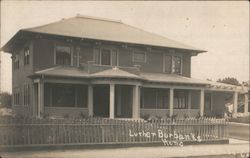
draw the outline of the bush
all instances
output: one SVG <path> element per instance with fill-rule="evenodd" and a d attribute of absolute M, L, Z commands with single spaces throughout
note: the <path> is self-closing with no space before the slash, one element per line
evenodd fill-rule
<path fill-rule="evenodd" d="M 11 106 L 11 94 L 6 92 L 4 92 L 0 94 L 0 106 L 3 107 L 10 108 Z"/>
<path fill-rule="evenodd" d="M 249 116 L 245 116 L 245 117 L 234 118 L 230 118 L 229 120 L 230 122 L 234 122 L 241 123 L 250 124 L 250 117 Z"/>

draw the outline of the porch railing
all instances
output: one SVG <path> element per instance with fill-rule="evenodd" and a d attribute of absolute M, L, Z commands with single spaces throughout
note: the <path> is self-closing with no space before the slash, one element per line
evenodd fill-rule
<path fill-rule="evenodd" d="M 105 144 L 121 144 L 144 143 L 176 143 L 189 141 L 198 142 L 206 141 L 227 140 L 228 138 L 228 129 L 226 121 L 222 119 L 207 118 L 199 119 L 194 118 L 170 120 L 172 119 L 144 121 L 140 120 L 115 120 L 96 118 L 70 120 L 72 119 L 28 119 L 6 118 L 0 118 L 0 147 L 29 146 L 56 145 L 70 145 Z"/>

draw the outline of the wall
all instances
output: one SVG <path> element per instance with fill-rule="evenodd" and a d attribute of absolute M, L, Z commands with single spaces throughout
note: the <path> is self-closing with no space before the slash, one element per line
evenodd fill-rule
<path fill-rule="evenodd" d="M 26 112 L 30 115 L 32 115 L 33 107 L 33 102 L 32 98 L 34 93 L 32 92 L 33 88 L 33 84 L 31 79 L 27 77 L 33 74 L 34 72 L 55 66 L 54 61 L 54 47 L 56 44 L 67 45 L 72 47 L 73 55 L 73 66 L 77 66 L 77 53 L 79 50 L 80 59 L 79 63 L 86 63 L 89 61 L 93 61 L 93 51 L 94 47 L 98 47 L 94 43 L 77 42 L 72 42 L 60 39 L 51 38 L 45 37 L 37 37 L 29 41 L 23 45 L 24 46 L 17 51 L 21 58 L 20 61 L 20 69 L 13 71 L 13 94 L 16 88 L 20 88 L 21 95 L 20 100 L 21 104 L 20 107 L 14 108 L 18 114 L 19 110 L 21 115 L 24 111 L 18 109 L 23 106 L 23 98 L 24 84 L 30 84 L 30 106 L 24 108 L 28 109 Z M 141 71 L 148 72 L 163 73 L 163 57 L 165 53 L 169 52 L 169 49 L 163 50 L 146 50 L 146 47 L 142 48 L 135 47 L 131 48 L 124 48 L 119 45 L 114 45 L 109 45 L 109 47 L 115 48 L 118 50 L 119 58 L 119 66 L 130 67 L 137 65 L 141 65 Z M 176 53 L 183 54 L 182 58 L 183 62 L 182 67 L 182 71 L 183 75 L 189 77 L 191 68 L 190 65 L 191 59 L 187 52 L 182 52 L 178 50 L 180 52 Z M 146 56 L 147 62 L 143 63 L 133 62 L 133 53 L 134 49 L 146 52 Z M 26 46 L 30 46 L 30 64 L 24 66 L 24 55 L 23 53 Z M 99 48 L 104 45 L 98 45 Z"/>
<path fill-rule="evenodd" d="M 33 41 L 31 40 L 29 41 L 27 41 L 20 49 L 15 51 L 16 55 L 17 53 L 19 57 L 19 69 L 15 69 L 14 71 L 14 60 L 12 60 L 12 95 L 12 103 L 14 112 L 18 115 L 32 115 L 32 101 L 33 103 L 32 97 L 33 93 L 32 92 L 33 87 L 32 80 L 29 78 L 26 77 L 32 74 L 33 74 L 33 60 L 34 54 Z M 24 85 L 29 85 L 30 95 L 30 101 L 29 99 L 30 105 L 28 105 L 24 106 Z M 28 65 L 24 65 L 24 48 L 27 48 L 25 47 L 29 47 L 30 51 L 29 63 Z M 19 89 L 20 93 L 20 105 L 14 105 L 14 93 L 19 90 L 16 89 Z"/>
<path fill-rule="evenodd" d="M 187 55 L 183 55 L 182 60 L 183 61 L 182 72 L 183 76 L 190 77 L 191 77 L 191 56 L 186 54 Z"/>
<path fill-rule="evenodd" d="M 41 39 L 35 39 L 34 44 L 34 70 L 36 71 L 52 67 L 54 64 L 54 41 L 52 40 L 43 39 L 39 38 Z"/>
<path fill-rule="evenodd" d="M 141 65 L 141 71 L 148 72 L 163 73 L 163 58 L 164 54 L 169 54 L 169 49 L 163 50 L 147 50 L 144 48 L 140 48 L 136 47 L 132 48 L 123 48 L 118 45 L 95 45 L 94 43 L 74 42 L 67 42 L 62 40 L 49 38 L 46 39 L 42 38 L 36 38 L 34 43 L 34 52 L 36 52 L 34 56 L 34 67 L 35 71 L 44 69 L 55 66 L 54 63 L 54 45 L 58 44 L 71 46 L 73 53 L 73 66 L 77 66 L 77 51 L 80 49 L 79 53 L 80 57 L 80 63 L 86 63 L 89 61 L 93 61 L 93 48 L 100 48 L 104 47 L 109 48 L 114 48 L 118 50 L 119 58 L 119 66 L 129 67 L 133 67 L 135 65 Z M 190 55 L 186 52 L 178 50 L 176 50 L 177 54 L 182 55 L 182 75 L 190 78 L 191 68 L 191 59 Z M 146 63 L 140 62 L 133 62 L 133 53 L 136 49 L 142 52 L 146 52 Z M 172 53 L 172 55 L 174 54 L 176 53 Z"/>

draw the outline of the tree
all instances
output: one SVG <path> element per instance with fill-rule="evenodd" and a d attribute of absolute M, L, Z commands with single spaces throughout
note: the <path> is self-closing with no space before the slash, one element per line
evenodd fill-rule
<path fill-rule="evenodd" d="M 7 108 L 11 107 L 11 94 L 7 93 L 8 92 L 4 92 L 0 94 L 0 106 L 5 107 L 9 107 Z"/>
<path fill-rule="evenodd" d="M 237 86 L 241 84 L 239 82 L 236 78 L 232 77 L 226 77 L 222 79 L 218 79 L 217 82 L 229 84 L 233 85 L 237 85 Z"/>

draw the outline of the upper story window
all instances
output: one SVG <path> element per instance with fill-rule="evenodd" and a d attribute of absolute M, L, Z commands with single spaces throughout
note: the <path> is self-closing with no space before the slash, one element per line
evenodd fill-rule
<path fill-rule="evenodd" d="M 72 61 L 71 63 L 72 56 L 71 51 L 71 47 L 67 46 L 56 45 L 55 52 L 55 64 L 58 65 L 71 65 Z"/>
<path fill-rule="evenodd" d="M 146 63 L 146 53 L 144 52 L 134 52 L 133 55 L 133 62 L 137 62 Z"/>
<path fill-rule="evenodd" d="M 118 55 L 117 50 L 113 49 L 104 48 L 98 49 L 100 48 L 96 48 L 95 50 L 94 48 L 94 60 L 95 64 L 111 66 L 111 65 L 116 66 L 118 65 Z"/>
<path fill-rule="evenodd" d="M 181 56 L 177 56 L 165 55 L 163 59 L 164 61 L 164 68 L 163 66 L 164 72 L 169 73 L 177 74 L 181 74 L 182 68 L 181 70 L 182 64 L 182 60 Z"/>
<path fill-rule="evenodd" d="M 14 66 L 13 64 L 14 70 L 19 69 L 19 57 L 20 56 L 16 55 L 13 57 L 14 62 Z"/>
<path fill-rule="evenodd" d="M 172 59 L 172 73 L 176 74 L 180 74 L 181 72 L 181 57 L 179 56 L 173 56 Z"/>
<path fill-rule="evenodd" d="M 101 57 L 100 62 L 101 60 L 101 65 L 111 65 L 111 50 L 107 49 L 102 49 L 101 52 Z"/>
<path fill-rule="evenodd" d="M 30 54 L 30 50 L 29 47 L 26 47 L 24 50 L 24 65 L 28 65 L 29 63 Z"/>

